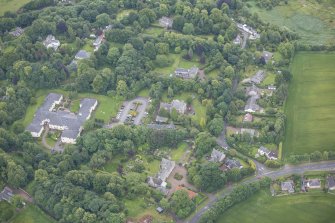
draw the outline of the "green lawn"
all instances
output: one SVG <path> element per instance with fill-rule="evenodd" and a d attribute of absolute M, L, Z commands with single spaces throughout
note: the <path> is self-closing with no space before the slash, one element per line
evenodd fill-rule
<path fill-rule="evenodd" d="M 121 20 L 123 17 L 128 16 L 130 12 L 136 12 L 136 10 L 130 9 L 126 9 L 121 11 L 117 14 L 116 18 L 117 20 Z"/>
<path fill-rule="evenodd" d="M 276 7 L 271 10 L 262 9 L 257 7 L 254 1 L 249 3 L 253 6 L 249 9 L 253 13 L 257 12 L 260 18 L 265 22 L 269 22 L 282 27 L 288 28 L 288 29 L 298 33 L 301 37 L 300 42 L 319 45 L 320 44 L 335 43 L 335 12 L 335 6 L 334 1 L 326 1 L 306 0 L 302 1 L 298 0 L 290 0 L 286 6 L 285 4 Z"/>
<path fill-rule="evenodd" d="M 271 85 L 275 83 L 275 79 L 276 75 L 272 73 L 267 72 L 266 76 L 262 83 L 261 82 L 261 86 L 268 87 L 266 86 Z"/>
<path fill-rule="evenodd" d="M 165 31 L 165 29 L 161 27 L 151 27 L 147 29 L 143 32 L 146 34 L 153 35 L 153 36 L 157 36 L 161 34 L 161 33 Z"/>
<path fill-rule="evenodd" d="M 153 223 L 172 222 L 173 222 L 170 216 L 163 214 L 158 214 L 156 210 L 154 210 L 158 207 L 154 204 L 150 205 L 149 206 L 147 201 L 143 198 L 136 198 L 138 199 L 130 200 L 125 200 L 125 205 L 128 210 L 128 216 L 131 218 L 139 219 L 144 216 L 149 215 L 153 217 Z"/>
<path fill-rule="evenodd" d="M 216 223 L 241 223 L 239 222 L 248 223 L 260 222 L 263 223 L 292 223 L 303 222 L 307 223 L 318 222 L 318 223 L 325 222 L 332 222 L 335 217 L 334 207 L 335 209 L 335 196 L 333 195 L 321 193 L 289 195 L 291 196 L 274 197 L 270 196 L 268 192 L 262 191 L 247 200 L 233 207 L 224 213 Z"/>
<path fill-rule="evenodd" d="M 335 53 L 319 53 L 303 52 L 296 55 L 291 66 L 293 77 L 289 89 L 289 95 L 285 107 L 285 112 L 287 116 L 286 136 L 283 146 L 283 156 L 287 155 L 291 153 L 299 154 L 310 153 L 317 150 L 321 151 L 326 150 L 335 150 L 334 143 L 335 145 L 335 117 L 334 113 L 335 107 L 335 94 L 334 90 L 335 82 Z"/>
<path fill-rule="evenodd" d="M 79 93 L 77 98 L 74 100 L 74 104 L 71 109 L 73 111 L 78 108 L 79 99 L 87 97 L 90 98 L 94 98 L 98 100 L 98 105 L 93 117 L 104 120 L 106 124 L 112 117 L 116 115 L 123 101 L 123 98 L 115 96 L 112 97 L 108 96 L 95 94 L 91 93 Z M 39 90 L 36 94 L 36 102 L 34 105 L 30 105 L 27 109 L 25 117 L 22 121 L 24 126 L 28 126 L 31 122 L 37 109 L 43 104 L 45 98 L 48 93 L 58 93 L 68 96 L 70 92 L 59 89 L 54 89 L 52 90 Z"/>
<path fill-rule="evenodd" d="M 10 223 L 55 223 L 56 221 L 49 216 L 44 213 L 41 209 L 36 206 L 28 204 L 20 213 L 19 213 L 14 217 Z"/>
<path fill-rule="evenodd" d="M 1 16 L 7 11 L 15 12 L 16 11 L 22 7 L 24 5 L 29 2 L 31 1 L 29 0 L 0 0 L 0 16 Z"/>
<path fill-rule="evenodd" d="M 5 201 L 1 201 L 0 204 L 0 222 L 4 222 L 8 221 L 11 217 L 12 218 L 15 212 L 15 210 L 14 206 L 10 205 L 9 203 Z"/>
<path fill-rule="evenodd" d="M 76 113 L 79 111 L 80 107 L 80 100 L 78 99 L 79 100 L 75 100 L 71 101 L 70 110 L 71 112 Z"/>
<path fill-rule="evenodd" d="M 171 154 L 171 159 L 177 162 L 182 158 L 184 154 L 187 150 L 189 147 L 187 143 L 183 142 L 184 143 L 179 144 L 177 149 L 172 149 Z"/>
<path fill-rule="evenodd" d="M 155 71 L 159 73 L 164 75 L 168 75 L 173 74 L 177 67 L 178 68 L 183 68 L 187 69 L 195 66 L 199 68 L 200 68 L 204 65 L 200 65 L 198 56 L 194 55 L 193 59 L 190 61 L 186 60 L 182 58 L 182 54 L 169 54 L 167 56 L 169 60 L 173 61 L 173 63 L 169 66 L 161 68 L 156 68 Z"/>

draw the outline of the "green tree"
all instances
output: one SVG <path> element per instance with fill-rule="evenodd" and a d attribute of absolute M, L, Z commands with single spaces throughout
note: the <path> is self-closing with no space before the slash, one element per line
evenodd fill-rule
<path fill-rule="evenodd" d="M 174 193 L 171 199 L 171 200 L 170 204 L 173 211 L 179 218 L 185 218 L 191 214 L 195 208 L 195 205 L 193 201 L 188 197 L 188 193 L 184 190 L 179 190 Z"/>
<path fill-rule="evenodd" d="M 126 96 L 128 92 L 128 88 L 126 82 L 123 80 L 119 80 L 117 84 L 117 89 L 116 87 L 117 94 L 122 96 Z"/>
<path fill-rule="evenodd" d="M 190 35 L 194 33 L 194 27 L 192 23 L 185 23 L 183 29 L 183 33 L 187 35 Z"/>

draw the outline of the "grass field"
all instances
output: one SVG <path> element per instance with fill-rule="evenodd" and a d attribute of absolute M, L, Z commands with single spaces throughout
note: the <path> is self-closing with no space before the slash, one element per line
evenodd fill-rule
<path fill-rule="evenodd" d="M 111 117 L 116 115 L 123 101 L 122 97 L 113 97 L 102 95 L 95 94 L 91 93 L 79 93 L 77 99 L 75 99 L 74 107 L 72 107 L 73 112 L 78 108 L 76 104 L 79 99 L 87 97 L 90 98 L 94 98 L 98 100 L 98 106 L 93 116 L 95 118 L 104 120 L 107 124 Z M 42 105 L 44 100 L 48 93 L 58 93 L 67 96 L 69 95 L 69 92 L 59 89 L 54 89 L 52 90 L 39 90 L 36 94 L 36 102 L 34 105 L 30 105 L 27 109 L 26 114 L 22 122 L 24 126 L 28 126 L 31 122 L 37 109 Z"/>
<path fill-rule="evenodd" d="M 286 135 L 283 147 L 283 156 L 293 153 L 297 154 L 310 153 L 317 150 L 321 151 L 326 150 L 335 150 L 335 117 L 334 113 L 335 107 L 335 94 L 334 90 L 335 82 L 335 53 L 323 53 L 301 52 L 296 55 L 291 66 L 293 77 L 289 89 L 289 95 L 285 107 L 285 112 L 287 116 Z"/>
<path fill-rule="evenodd" d="M 29 205 L 14 217 L 10 222 L 11 223 L 55 223 L 56 221 L 49 216 L 47 215 L 40 209 L 36 206 L 32 205 L 29 204 Z"/>
<path fill-rule="evenodd" d="M 24 5 L 29 2 L 31 1 L 29 0 L 0 0 L 0 16 L 1 16 L 7 11 L 15 12 L 16 11 L 22 7 Z"/>
<path fill-rule="evenodd" d="M 177 162 L 182 158 L 184 154 L 187 150 L 189 147 L 187 143 L 183 142 L 184 143 L 180 143 L 176 149 L 172 149 L 171 154 L 171 159 Z"/>
<path fill-rule="evenodd" d="M 319 44 L 334 43 L 335 41 L 335 12 L 335 1 L 331 0 L 330 1 L 302 0 L 290 0 L 286 6 L 285 4 L 276 7 L 271 10 L 262 9 L 257 7 L 255 1 L 249 3 L 253 6 L 249 9 L 252 13 L 257 12 L 260 18 L 265 22 L 269 22 L 279 26 L 288 28 L 288 29 L 298 33 L 301 37 L 300 42 L 319 45 Z"/>
<path fill-rule="evenodd" d="M 249 223 L 259 222 L 266 223 L 292 223 L 303 222 L 307 223 L 318 222 L 318 223 L 325 222 L 333 222 L 335 215 L 334 209 L 335 207 L 335 196 L 333 195 L 321 193 L 305 194 L 299 194 L 290 196 L 272 197 L 265 191 L 261 191 L 249 199 L 233 207 L 224 213 L 224 214 L 216 223 L 240 223 L 238 222 Z"/>
<path fill-rule="evenodd" d="M 155 208 L 158 208 L 154 205 L 148 206 L 147 201 L 146 201 L 142 198 L 136 198 L 138 199 L 130 200 L 125 200 L 125 205 L 129 212 L 128 211 L 128 216 L 133 219 L 139 219 L 144 216 L 149 215 L 153 217 L 153 223 L 159 223 L 166 222 L 164 223 L 172 222 L 174 222 L 173 221 L 170 216 L 163 214 L 158 214 Z"/>
<path fill-rule="evenodd" d="M 183 68 L 188 69 L 194 66 L 200 68 L 204 65 L 202 65 L 198 62 L 199 60 L 198 56 L 194 55 L 193 59 L 190 61 L 183 59 L 181 54 L 171 54 L 167 55 L 168 59 L 173 61 L 174 62 L 170 65 L 166 67 L 160 68 L 156 68 L 155 71 L 159 73 L 164 75 L 168 75 L 173 74 L 177 67 L 178 68 Z"/>
<path fill-rule="evenodd" d="M 0 222 L 6 222 L 13 216 L 15 211 L 15 207 L 11 205 L 7 202 L 5 201 L 1 201 L 0 204 Z"/>

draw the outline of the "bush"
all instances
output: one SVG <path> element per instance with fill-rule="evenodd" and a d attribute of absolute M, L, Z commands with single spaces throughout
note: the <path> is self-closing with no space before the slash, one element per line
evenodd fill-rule
<path fill-rule="evenodd" d="M 174 179 L 179 180 L 179 181 L 183 179 L 183 176 L 178 173 L 177 173 L 174 175 Z"/>

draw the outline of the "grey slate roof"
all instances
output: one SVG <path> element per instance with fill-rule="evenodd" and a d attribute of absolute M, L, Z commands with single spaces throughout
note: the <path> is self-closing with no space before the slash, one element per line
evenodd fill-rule
<path fill-rule="evenodd" d="M 250 78 L 250 81 L 256 84 L 259 84 L 264 80 L 265 76 L 265 71 L 261 70 L 259 70 L 255 75 Z"/>
<path fill-rule="evenodd" d="M 65 128 L 62 133 L 62 137 L 65 137 L 75 139 L 79 134 L 84 123 L 88 118 L 92 112 L 90 110 L 97 101 L 96 99 L 92 99 L 86 98 L 81 100 L 80 104 L 80 108 L 78 114 L 71 113 L 64 111 L 58 110 L 54 112 L 52 106 L 55 102 L 60 100 L 63 96 L 59 94 L 51 93 L 45 98 L 43 105 L 39 108 L 35 114 L 32 122 L 27 128 L 28 131 L 33 132 L 39 132 L 43 126 L 45 121 L 46 121 L 51 125 L 61 126 Z"/>
<path fill-rule="evenodd" d="M 82 50 L 78 51 L 78 52 L 75 56 L 75 58 L 80 60 L 81 59 L 88 59 L 90 57 L 90 53 L 84 50 Z"/>
<path fill-rule="evenodd" d="M 174 168 L 175 166 L 175 162 L 164 158 L 162 158 L 162 160 L 160 164 L 160 170 L 158 174 L 157 173 L 157 178 L 162 179 L 160 180 L 165 181 L 168 177 Z"/>
<path fill-rule="evenodd" d="M 272 58 L 273 54 L 273 53 L 267 51 L 263 51 L 262 56 L 264 59 L 267 64 Z"/>
<path fill-rule="evenodd" d="M 0 201 L 5 200 L 8 202 L 10 202 L 11 199 L 13 195 L 13 191 L 9 188 L 7 187 L 6 186 L 0 194 Z"/>
<path fill-rule="evenodd" d="M 237 168 L 241 168 L 243 167 L 238 160 L 234 159 L 228 159 L 228 157 L 225 161 L 225 165 L 229 168 L 227 169 Z"/>
<path fill-rule="evenodd" d="M 281 182 L 281 190 L 284 191 L 288 191 L 286 192 L 293 193 L 294 191 L 294 184 L 292 180 L 287 180 L 289 181 Z"/>
<path fill-rule="evenodd" d="M 16 27 L 15 30 L 14 30 L 8 33 L 10 34 L 16 37 L 17 37 L 23 34 L 24 33 L 24 29 L 23 29 L 20 27 Z"/>
<path fill-rule="evenodd" d="M 175 75 L 182 78 L 187 79 L 191 79 L 195 78 L 199 71 L 199 68 L 197 67 L 193 67 L 189 69 L 179 68 L 178 67 L 175 71 Z"/>
<path fill-rule="evenodd" d="M 225 154 L 222 152 L 218 150 L 214 149 L 213 148 L 211 155 L 211 157 L 209 161 L 216 162 L 222 162 L 225 158 Z"/>

